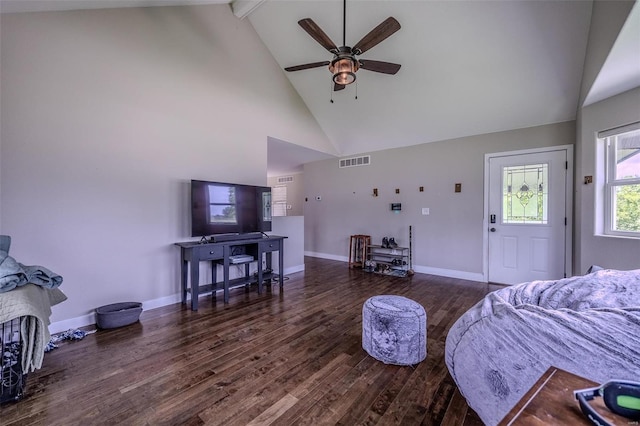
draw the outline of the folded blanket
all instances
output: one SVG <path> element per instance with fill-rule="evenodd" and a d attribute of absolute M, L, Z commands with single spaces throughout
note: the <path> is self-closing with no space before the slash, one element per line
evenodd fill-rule
<path fill-rule="evenodd" d="M 66 300 L 66 296 L 58 289 L 49 290 L 43 287 L 31 284 L 27 284 L 5 293 L 0 293 L 0 324 L 21 317 L 26 317 L 21 321 L 22 357 L 22 367 L 25 374 L 41 367 L 44 356 L 44 349 L 51 338 L 48 328 L 50 322 L 51 306 Z"/>
<path fill-rule="evenodd" d="M 7 235 L 0 235 L 0 251 L 4 251 L 8 253 L 10 248 L 11 242 L 11 237 Z"/>
<path fill-rule="evenodd" d="M 16 261 L 13 257 L 9 256 L 7 251 L 0 250 L 0 293 L 7 292 L 28 283 L 34 284 L 51 289 L 56 288 L 62 284 L 63 277 L 45 267 L 38 265 L 24 265 Z"/>
<path fill-rule="evenodd" d="M 42 266 L 36 265 L 28 266 L 20 264 L 25 272 L 28 282 L 34 284 L 47 288 L 51 289 L 56 288 L 60 286 L 63 280 L 63 278 L 59 275 Z"/>
<path fill-rule="evenodd" d="M 26 274 L 21 266 L 13 257 L 9 256 L 7 251 L 0 250 L 0 293 L 12 290 L 17 287 L 25 284 L 28 282 Z"/>

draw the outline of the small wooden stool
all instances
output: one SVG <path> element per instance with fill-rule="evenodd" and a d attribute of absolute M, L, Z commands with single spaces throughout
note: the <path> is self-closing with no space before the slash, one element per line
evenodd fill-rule
<path fill-rule="evenodd" d="M 356 267 L 362 268 L 367 257 L 367 249 L 371 242 L 371 237 L 368 235 L 352 235 L 350 238 L 349 261 L 349 268 Z"/>

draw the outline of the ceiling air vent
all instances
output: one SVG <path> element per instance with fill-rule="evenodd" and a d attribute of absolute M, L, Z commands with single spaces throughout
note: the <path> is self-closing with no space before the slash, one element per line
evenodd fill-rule
<path fill-rule="evenodd" d="M 279 184 L 293 182 L 294 180 L 293 176 L 285 176 L 281 177 L 278 177 L 277 179 L 277 183 Z"/>
<path fill-rule="evenodd" d="M 339 160 L 339 168 L 362 166 L 370 165 L 370 155 L 366 155 L 368 156 L 364 156 L 342 159 Z"/>

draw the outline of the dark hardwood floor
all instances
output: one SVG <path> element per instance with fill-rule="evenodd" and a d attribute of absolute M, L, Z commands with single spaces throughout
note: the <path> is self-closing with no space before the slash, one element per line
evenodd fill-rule
<path fill-rule="evenodd" d="M 0 424 L 5 425 L 219 425 L 374 425 L 478 425 L 482 423 L 458 391 L 443 361 L 446 333 L 458 317 L 487 293 L 499 287 L 493 285 L 421 274 L 406 278 L 386 277 L 348 268 L 346 263 L 306 257 L 306 272 L 290 275 L 281 293 L 277 284 L 260 296 L 254 288 L 232 290 L 229 304 L 225 305 L 219 293 L 215 302 L 208 296 L 201 298 L 198 313 L 178 304 L 142 312 L 140 323 L 117 329 L 101 330 L 78 341 L 67 341 L 45 356 L 43 367 L 28 376 L 25 399 L 0 406 Z M 421 303 L 427 311 L 427 359 L 415 366 L 402 367 L 384 364 L 367 355 L 361 345 L 361 313 L 364 300 L 377 294 L 399 294 Z"/>

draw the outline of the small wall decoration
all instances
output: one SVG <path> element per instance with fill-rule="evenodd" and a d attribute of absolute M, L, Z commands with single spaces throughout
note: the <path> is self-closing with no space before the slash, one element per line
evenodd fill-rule
<path fill-rule="evenodd" d="M 401 203 L 392 203 L 391 206 L 391 210 L 395 212 L 401 211 Z"/>
<path fill-rule="evenodd" d="M 378 195 L 378 190 L 377 188 L 373 188 L 373 191 L 372 196 L 377 197 Z"/>

